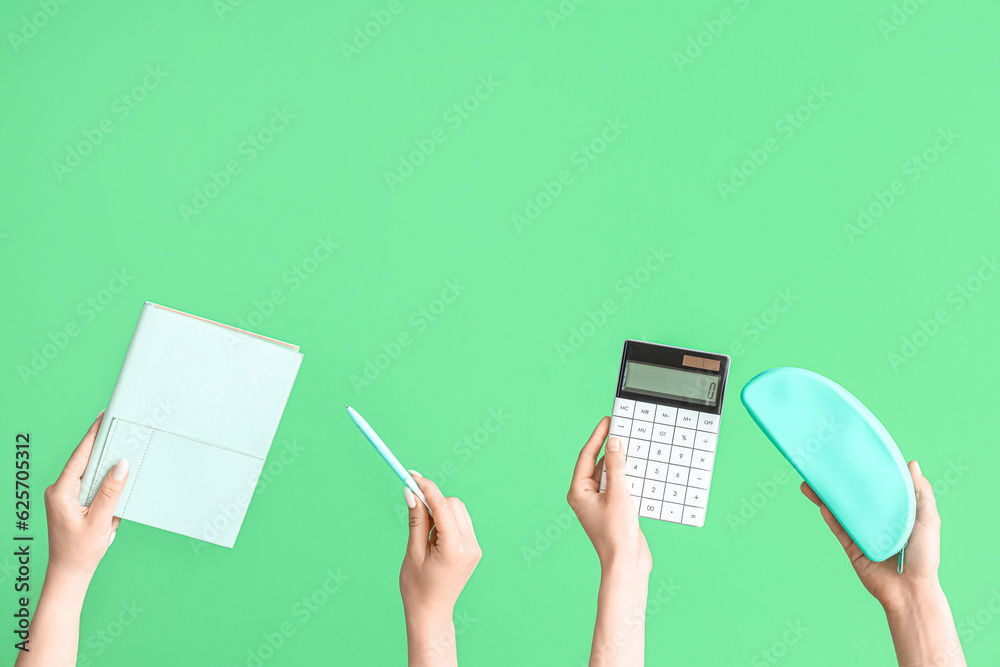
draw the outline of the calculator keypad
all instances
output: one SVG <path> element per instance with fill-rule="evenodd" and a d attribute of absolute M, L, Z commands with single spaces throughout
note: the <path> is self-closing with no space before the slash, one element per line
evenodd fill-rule
<path fill-rule="evenodd" d="M 719 427 L 719 415 L 616 397 L 609 436 L 619 437 L 626 454 L 625 474 L 628 488 L 640 516 L 700 527 L 704 525 L 712 471 L 714 466 Z M 606 488 L 606 474 L 602 474 L 600 491 Z"/>

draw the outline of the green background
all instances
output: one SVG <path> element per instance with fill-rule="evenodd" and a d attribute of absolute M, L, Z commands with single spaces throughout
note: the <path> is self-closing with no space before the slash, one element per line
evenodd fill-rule
<path fill-rule="evenodd" d="M 884 619 L 782 459 L 739 405 L 738 389 L 757 372 L 778 365 L 804 366 L 832 377 L 864 400 L 937 487 L 943 520 L 942 575 L 971 663 L 986 664 L 1000 651 L 1000 625 L 988 609 L 1000 586 L 995 522 L 997 319 L 1000 280 L 975 281 L 1000 244 L 996 187 L 999 5 L 910 1 L 891 33 L 892 1 L 805 5 L 789 0 L 691 3 L 585 2 L 555 22 L 558 3 L 409 2 L 361 50 L 345 56 L 344 48 L 387 3 L 246 2 L 222 12 L 208 0 L 174 5 L 70 2 L 26 30 L 41 4 L 20 0 L 3 4 L 0 242 L 3 291 L 3 433 L 12 477 L 14 434 L 32 433 L 36 586 L 44 569 L 42 493 L 110 394 L 142 303 L 149 300 L 299 344 L 305 358 L 268 460 L 270 465 L 233 551 L 128 522 L 95 575 L 82 621 L 81 665 L 243 665 L 285 621 L 295 629 L 265 665 L 402 664 L 406 640 L 396 578 L 405 543 L 401 487 L 343 413 L 346 400 L 366 415 L 405 462 L 468 503 L 485 556 L 458 603 L 460 660 L 467 665 L 577 665 L 588 656 L 599 573 L 597 557 L 564 500 L 573 464 L 594 423 L 611 409 L 622 341 L 637 338 L 734 354 L 706 527 L 700 530 L 642 519 L 655 562 L 650 586 L 680 587 L 647 618 L 648 664 L 773 664 L 761 653 L 777 643 L 782 665 L 891 664 L 893 651 Z M 394 190 L 384 175 L 440 127 L 446 139 Z M 241 169 L 203 210 L 186 221 L 180 209 L 232 159 Z M 779 148 L 727 198 L 717 185 L 771 137 Z M 850 238 L 846 227 L 898 178 L 906 189 L 869 228 Z M 573 179 L 534 221 L 518 228 L 513 218 L 565 169 Z M 295 116 L 251 162 L 239 145 L 266 126 L 276 107 Z M 52 167 L 106 118 L 114 128 L 69 174 Z M 351 382 L 402 331 L 413 343 L 359 390 Z M 348 581 L 304 622 L 295 609 L 338 569 Z M 904 364 L 889 360 L 940 308 L 948 318 Z M 948 128 L 959 136 L 916 181 L 906 169 Z M 500 84 L 458 125 L 444 114 L 476 91 L 481 76 Z M 71 322 L 80 330 L 35 376 L 22 371 Z M 483 425 L 493 408 L 510 416 L 476 452 L 455 446 Z M 558 352 L 608 299 L 615 310 L 571 354 Z M 122 100 L 157 65 L 167 75 L 122 119 Z M 451 279 L 466 289 L 423 329 L 417 323 Z M 609 118 L 626 126 L 591 162 L 577 152 L 599 136 Z M 97 312 L 87 306 L 123 268 L 132 279 Z M 15 606 L 10 557 L 1 569 L 4 610 Z M 657 272 L 640 271 L 652 248 L 672 255 Z M 319 237 L 340 245 L 326 261 L 310 263 Z M 787 623 L 807 628 L 795 645 L 780 646 Z M 799 109 L 823 86 L 830 97 L 811 111 Z M 798 110 L 804 120 L 790 137 L 781 120 Z M 785 313 L 770 310 L 780 290 L 793 295 Z M 620 286 L 627 276 L 646 280 L 630 294 Z M 971 300 L 953 291 L 971 281 Z M 295 267 L 315 269 L 296 284 Z"/>

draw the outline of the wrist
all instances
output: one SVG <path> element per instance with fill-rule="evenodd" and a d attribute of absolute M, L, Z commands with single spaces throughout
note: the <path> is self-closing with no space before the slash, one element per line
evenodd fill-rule
<path fill-rule="evenodd" d="M 404 614 L 407 626 L 416 629 L 431 629 L 435 630 L 453 626 L 454 605 L 408 602 L 404 601 Z"/>
<path fill-rule="evenodd" d="M 404 605 L 407 640 L 408 663 L 412 667 L 436 667 L 442 665 L 454 665 L 456 658 L 456 632 L 451 611 L 440 607 L 436 608 L 428 606 Z"/>
<path fill-rule="evenodd" d="M 884 600 L 880 600 L 883 609 L 890 621 L 894 618 L 918 614 L 924 614 L 943 605 L 947 608 L 948 604 L 939 580 L 935 578 L 918 582 L 895 595 Z"/>
<path fill-rule="evenodd" d="M 51 564 L 47 567 L 43 587 L 43 591 L 51 597 L 57 597 L 62 603 L 67 604 L 75 602 L 82 603 L 92 578 L 92 573 L 80 572 Z"/>
<path fill-rule="evenodd" d="M 620 553 L 601 558 L 601 573 L 602 579 L 609 578 L 620 580 L 648 581 L 651 570 L 651 562 L 647 562 L 638 555 L 626 555 Z"/>
<path fill-rule="evenodd" d="M 645 608 L 648 599 L 649 579 L 649 571 L 642 567 L 638 567 L 631 561 L 622 562 L 610 561 L 602 564 L 602 569 L 599 590 L 599 602 L 614 608 Z"/>

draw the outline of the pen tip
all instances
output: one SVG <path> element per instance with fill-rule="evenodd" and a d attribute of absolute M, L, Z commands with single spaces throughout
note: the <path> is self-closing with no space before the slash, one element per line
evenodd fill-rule
<path fill-rule="evenodd" d="M 349 405 L 345 403 L 344 406 L 345 404 L 345 408 L 349 408 Z"/>

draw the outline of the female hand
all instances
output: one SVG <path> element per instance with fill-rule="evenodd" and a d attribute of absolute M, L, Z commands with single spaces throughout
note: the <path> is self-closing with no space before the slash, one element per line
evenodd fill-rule
<path fill-rule="evenodd" d="M 916 514 L 914 526 L 905 548 L 903 574 L 897 574 L 897 558 L 890 558 L 882 562 L 873 562 L 866 557 L 814 491 L 804 481 L 801 486 L 801 492 L 820 508 L 823 518 L 846 552 L 858 577 L 867 590 L 886 608 L 898 608 L 909 603 L 920 593 L 938 588 L 938 570 L 940 562 L 940 535 L 941 523 L 931 483 L 922 475 L 918 462 L 912 461 L 908 464 L 916 495 Z"/>
<path fill-rule="evenodd" d="M 808 484 L 802 483 L 802 492 L 820 507 L 823 518 L 842 546 L 863 585 L 884 607 L 899 666 L 930 665 L 945 667 L 966 667 L 966 662 L 950 606 L 939 581 L 941 522 L 931 484 L 923 475 L 916 461 L 911 461 L 909 465 L 916 496 L 916 515 L 914 525 L 906 546 L 903 573 L 897 575 L 897 558 L 890 558 L 882 562 L 873 562 L 865 556 Z"/>
<path fill-rule="evenodd" d="M 457 665 L 457 651 L 453 618 L 454 608 L 458 598 L 482 557 L 482 551 L 476 538 L 470 515 L 462 501 L 455 497 L 446 498 L 432 481 L 410 471 L 433 511 L 433 518 L 409 489 L 404 488 L 404 494 L 409 510 L 409 538 L 400 573 L 400 587 L 406 620 L 410 666 L 441 667 L 447 665 Z"/>
<path fill-rule="evenodd" d="M 610 417 L 603 417 L 580 453 L 574 472 L 567 500 L 594 546 L 604 570 L 619 562 L 646 574 L 652 569 L 652 559 L 647 542 L 639 526 L 636 507 L 628 491 L 624 472 L 625 454 L 620 439 L 613 437 L 608 440 L 605 455 L 599 462 L 597 458 L 609 430 Z M 599 490 L 603 463 L 606 468 L 606 490 L 602 494 Z"/>
<path fill-rule="evenodd" d="M 82 506 L 79 501 L 82 475 L 87 465 L 103 416 L 103 410 L 74 451 L 57 481 L 47 489 L 44 494 L 49 538 L 49 571 L 82 576 L 89 579 L 109 547 L 121 520 L 113 515 L 120 496 L 126 485 L 128 474 L 128 461 L 123 459 L 109 472 L 89 508 Z"/>
<path fill-rule="evenodd" d="M 601 563 L 601 580 L 598 592 L 598 605 L 589 665 L 593 667 L 638 667 L 644 664 L 645 616 L 652 559 L 645 537 L 639 527 L 636 506 L 629 493 L 624 473 L 625 453 L 619 438 L 609 438 L 604 458 L 598 462 L 597 456 L 609 431 L 610 417 L 603 417 L 579 455 L 567 499 L 596 550 Z M 603 494 L 599 490 L 603 463 L 606 469 L 606 489 Z"/>
<path fill-rule="evenodd" d="M 18 653 L 16 667 L 42 667 L 77 664 L 80 617 L 85 596 L 94 572 L 113 539 L 120 520 L 113 516 L 119 497 L 125 487 L 128 473 L 128 461 L 122 460 L 108 474 L 90 507 L 83 507 L 79 501 L 82 475 L 87 465 L 103 415 L 102 411 L 77 447 L 57 480 L 44 494 L 49 542 L 49 560 L 43 587 L 30 625 L 24 650 Z"/>

